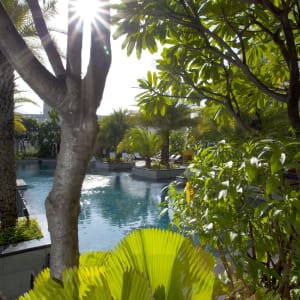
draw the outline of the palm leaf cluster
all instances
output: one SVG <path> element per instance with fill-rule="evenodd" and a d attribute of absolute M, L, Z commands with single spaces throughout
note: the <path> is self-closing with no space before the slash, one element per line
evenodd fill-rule
<path fill-rule="evenodd" d="M 80 267 L 76 269 L 69 269 L 63 273 L 63 286 L 50 279 L 50 273 L 48 269 L 42 272 L 36 280 L 34 289 L 22 296 L 19 300 L 52 299 L 97 299 L 101 300 L 116 299 L 141 299 L 145 300 L 149 299 L 210 299 L 212 295 L 214 276 L 212 269 L 214 265 L 214 258 L 203 250 L 195 246 L 188 240 L 178 233 L 151 228 L 134 231 L 122 240 L 113 252 L 91 252 L 82 255 L 80 259 Z"/>

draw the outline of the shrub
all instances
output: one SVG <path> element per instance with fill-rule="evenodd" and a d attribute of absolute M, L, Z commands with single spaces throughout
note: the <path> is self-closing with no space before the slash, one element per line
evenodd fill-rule
<path fill-rule="evenodd" d="M 41 238 L 43 237 L 39 226 L 36 220 L 31 218 L 28 222 L 27 220 L 23 218 L 19 218 L 16 227 L 11 227 L 4 231 L 0 231 L 0 245 L 11 244 L 19 242 L 24 241 Z"/>
<path fill-rule="evenodd" d="M 226 295 L 242 299 L 248 299 L 254 295 L 259 299 L 277 299 L 299 299 L 299 291 L 300 219 L 299 180 L 295 186 L 285 177 L 285 170 L 297 167 L 300 156 L 300 143 L 295 141 L 255 140 L 253 141 L 229 143 L 224 140 L 211 147 L 200 147 L 192 163 L 187 170 L 188 180 L 185 191 L 179 192 L 173 187 L 168 198 L 169 206 L 173 209 L 174 215 L 173 223 L 178 227 L 181 232 L 193 238 L 197 236 L 202 246 L 217 254 L 223 266 L 224 270 L 220 277 L 227 287 Z"/>

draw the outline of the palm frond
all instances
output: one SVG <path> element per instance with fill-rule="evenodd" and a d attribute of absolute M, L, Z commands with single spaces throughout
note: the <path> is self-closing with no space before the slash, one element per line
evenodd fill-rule
<path fill-rule="evenodd" d="M 178 233 L 159 229 L 150 228 L 134 231 L 123 239 L 116 248 L 114 252 L 104 253 L 91 252 L 81 255 L 79 268 L 67 269 L 64 273 L 61 285 L 50 279 L 49 269 L 44 270 L 36 279 L 34 289 L 19 298 L 21 300 L 56 299 L 76 299 L 90 299 L 103 300 L 112 299 L 135 300 L 139 299 L 148 300 L 158 300 L 162 299 L 171 300 L 182 300 L 211 299 L 214 282 L 213 268 L 215 261 L 210 254 L 194 246 L 191 242 Z"/>
<path fill-rule="evenodd" d="M 21 114 L 15 113 L 14 116 L 14 123 L 15 131 L 17 134 L 21 134 L 27 131 L 26 130 L 26 129 L 22 122 L 22 118 Z"/>
<path fill-rule="evenodd" d="M 161 299 L 160 296 L 164 293 L 166 299 L 175 299 L 179 300 L 192 299 L 211 299 L 214 281 L 214 275 L 212 270 L 215 263 L 214 258 L 208 253 L 196 247 L 188 240 L 178 233 L 153 228 L 149 228 L 135 231 L 130 234 L 120 243 L 116 249 L 116 253 L 110 265 L 113 265 L 113 276 L 118 276 L 128 269 L 133 269 L 143 274 L 147 277 L 157 299 Z M 118 292 L 114 291 L 118 294 L 114 295 L 120 300 Z M 107 274 L 108 278 L 111 275 Z"/>

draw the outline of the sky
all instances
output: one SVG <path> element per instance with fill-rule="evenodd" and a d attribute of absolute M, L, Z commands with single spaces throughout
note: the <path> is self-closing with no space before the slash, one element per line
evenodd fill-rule
<path fill-rule="evenodd" d="M 136 105 L 135 96 L 142 91 L 137 88 L 138 84 L 137 79 L 146 77 L 147 71 L 155 69 L 155 61 L 154 56 L 148 53 L 143 53 L 141 59 L 138 60 L 134 50 L 130 57 L 127 56 L 126 49 L 121 50 L 121 45 L 125 37 L 121 37 L 117 40 L 111 39 L 112 51 L 112 63 L 108 75 L 102 101 L 97 112 L 98 115 L 107 115 L 120 108 L 129 110 L 136 109 Z M 42 102 L 33 92 L 29 92 L 25 95 L 37 102 L 39 106 L 28 104 L 22 106 L 18 111 L 22 113 L 28 113 L 32 114 L 37 113 L 42 113 Z M 61 13 L 55 20 L 56 23 L 66 24 L 66 7 L 64 3 L 58 8 Z"/>
<path fill-rule="evenodd" d="M 136 103 L 134 97 L 142 91 L 137 88 L 138 84 L 137 79 L 146 77 L 147 71 L 151 69 L 153 70 L 155 66 L 155 61 L 153 56 L 147 52 L 143 54 L 140 60 L 137 59 L 135 53 L 128 57 L 125 49 L 121 50 L 122 38 L 112 42 L 113 47 L 112 50 L 112 64 L 108 76 L 105 88 L 102 102 L 98 111 L 99 114 L 105 114 L 112 111 L 112 109 L 125 108 L 132 109 Z"/>

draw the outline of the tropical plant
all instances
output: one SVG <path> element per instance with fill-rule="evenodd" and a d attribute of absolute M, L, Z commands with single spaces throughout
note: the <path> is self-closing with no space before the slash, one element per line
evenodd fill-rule
<path fill-rule="evenodd" d="M 200 244 L 217 255 L 224 268 L 224 272 L 220 278 L 227 284 L 227 296 L 236 298 L 247 299 L 253 297 L 260 299 L 299 299 L 300 281 L 300 265 L 299 261 L 300 249 L 300 221 L 299 160 L 300 154 L 299 149 L 300 143 L 292 139 L 288 140 L 280 140 L 263 139 L 259 140 L 239 141 L 229 143 L 223 140 L 213 146 L 199 148 L 193 162 L 187 170 L 187 183 L 185 191 L 178 193 L 175 188 L 171 189 L 168 203 L 174 213 L 173 223 L 185 234 L 192 237 L 196 234 L 199 238 Z"/>
<path fill-rule="evenodd" d="M 112 114 L 105 116 L 98 122 L 99 126 L 99 129 L 96 140 L 96 146 L 97 151 L 109 153 L 111 151 L 115 152 L 118 145 L 124 136 L 125 133 L 130 127 L 128 111 L 120 109 L 118 110 L 114 110 Z"/>
<path fill-rule="evenodd" d="M 30 146 L 37 150 L 35 151 L 37 152 L 38 147 L 37 143 L 38 139 L 39 125 L 37 120 L 33 118 L 23 116 L 21 119 L 22 124 L 25 128 L 25 131 L 20 133 L 16 132 L 15 133 L 15 140 L 16 144 L 17 154 L 23 157 L 27 155 L 27 149 L 26 144 L 32 145 Z"/>
<path fill-rule="evenodd" d="M 46 120 L 40 123 L 38 129 L 37 140 L 39 149 L 38 153 L 39 157 L 46 158 L 56 158 L 59 151 L 60 145 L 60 139 L 61 127 L 59 123 L 59 119 L 57 111 L 51 109 L 48 113 L 51 120 Z"/>
<path fill-rule="evenodd" d="M 186 136 L 186 132 L 184 131 L 172 131 L 170 135 L 170 154 L 173 155 L 178 154 L 176 155 L 182 154 L 184 149 L 185 149 L 187 142 Z"/>
<path fill-rule="evenodd" d="M 0 245 L 14 244 L 20 242 L 35 239 L 39 239 L 43 237 L 40 227 L 36 219 L 31 218 L 28 220 L 24 218 L 20 218 L 18 221 L 17 225 L 15 227 L 11 227 L 7 229 L 0 232 Z"/>
<path fill-rule="evenodd" d="M 7 57 L 6 58 L 4 49 L 0 49 L 0 135 L 0 212 L 1 228 L 5 229 L 15 225 L 17 221 L 16 192 L 16 173 L 15 166 L 14 143 L 14 123 L 16 126 L 16 130 L 24 131 L 24 127 L 20 121 L 20 116 L 16 115 L 14 117 L 14 94 L 15 90 L 14 86 L 15 82 L 14 68 Z M 30 18 L 29 10 L 27 2 L 16 0 L 5 0 L 1 2 L 6 9 L 14 23 L 23 37 L 33 36 L 35 33 L 32 20 Z M 47 1 L 45 12 L 52 12 L 56 1 Z"/>
<path fill-rule="evenodd" d="M 131 1 L 123 0 L 120 4 L 116 5 L 117 13 L 114 17 L 114 22 L 117 27 L 115 38 L 125 35 L 125 39 L 122 46 L 126 49 L 129 56 L 135 48 L 138 58 L 145 49 L 153 53 L 162 48 L 161 59 L 157 60 L 157 67 L 159 71 L 156 81 L 149 82 L 147 89 L 150 95 L 155 96 L 163 102 L 170 97 L 175 97 L 188 100 L 198 104 L 202 101 L 211 101 L 225 108 L 245 131 L 249 128 L 241 115 L 246 114 L 255 115 L 256 110 L 270 105 L 270 99 L 287 103 L 289 120 L 294 129 L 300 130 L 300 123 L 298 103 L 300 94 L 299 83 L 299 23 L 300 9 L 298 0 L 266 1 L 249 0 L 236 2 L 227 0 L 207 1 L 176 1 L 172 0 L 160 1 L 153 0 L 145 1 Z M 157 107 L 162 108 L 159 101 Z"/>
<path fill-rule="evenodd" d="M 156 105 L 159 100 L 157 101 L 148 94 L 148 92 L 143 92 L 137 96 L 138 101 L 138 105 L 145 119 L 144 122 L 149 126 L 156 129 L 158 134 L 161 136 L 163 142 L 161 149 L 161 163 L 167 167 L 169 167 L 170 135 L 173 130 L 185 129 L 190 126 L 194 125 L 194 121 L 191 117 L 192 110 L 189 106 L 176 100 L 169 99 L 167 106 L 162 105 L 162 109 L 158 110 Z M 144 80 L 139 80 L 140 85 L 146 84 Z M 154 80 L 156 79 L 151 79 L 151 75 L 152 74 L 148 73 L 148 80 Z"/>
<path fill-rule="evenodd" d="M 34 21 L 34 26 L 44 49 L 52 71 L 48 71 L 49 67 L 40 62 L 25 42 L 16 28 L 2 2 L 0 2 L 0 51 L 22 78 L 42 100 L 52 107 L 56 108 L 61 118 L 62 125 L 61 138 L 61 146 L 57 161 L 54 183 L 46 201 L 46 211 L 51 239 L 51 276 L 60 281 L 64 268 L 78 265 L 79 260 L 78 237 L 78 217 L 80 209 L 80 199 L 81 187 L 92 151 L 97 131 L 97 124 L 96 111 L 101 102 L 107 74 L 111 63 L 110 34 L 109 25 L 110 21 L 109 0 L 97 1 L 98 9 L 94 11 L 94 20 L 85 28 L 90 28 L 89 59 L 86 73 L 82 72 L 83 21 L 74 6 L 78 1 L 68 1 L 68 25 L 66 59 L 65 65 L 49 32 L 39 0 L 29 0 L 28 4 Z"/>
<path fill-rule="evenodd" d="M 22 93 L 24 92 L 20 90 L 18 90 L 15 86 L 14 91 L 14 122 L 15 134 L 24 134 L 26 130 L 26 128 L 23 123 L 22 120 L 22 114 L 18 113 L 17 111 L 23 104 L 27 104 L 29 103 L 38 106 L 36 102 L 33 100 L 23 96 Z"/>
<path fill-rule="evenodd" d="M 124 137 L 118 146 L 117 151 L 121 152 L 125 150 L 130 153 L 138 152 L 145 160 L 147 168 L 151 168 L 151 157 L 155 156 L 161 147 L 162 141 L 160 136 L 152 132 L 145 128 L 135 128 L 130 129 L 126 132 Z"/>
<path fill-rule="evenodd" d="M 97 252 L 86 253 L 80 256 L 80 265 L 78 269 L 68 269 L 63 274 L 63 286 L 50 279 L 49 270 L 43 271 L 35 281 L 34 289 L 18 299 L 22 300 L 53 299 L 114 299 L 130 299 L 134 300 L 141 299 L 145 300 L 156 299 L 182 300 L 195 299 L 211 299 L 214 283 L 214 277 L 213 268 L 215 261 L 212 255 L 194 245 L 187 239 L 177 233 L 152 228 L 139 230 L 132 232 L 121 241 L 114 251 L 105 253 Z"/>

